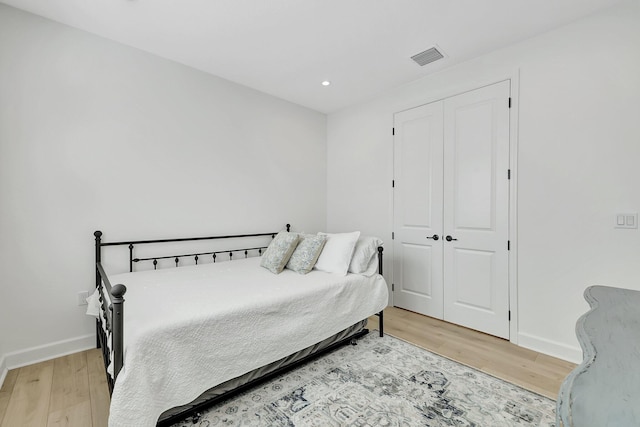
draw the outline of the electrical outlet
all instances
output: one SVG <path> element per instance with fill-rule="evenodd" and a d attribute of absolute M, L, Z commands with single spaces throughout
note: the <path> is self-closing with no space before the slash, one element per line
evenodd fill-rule
<path fill-rule="evenodd" d="M 77 302 L 78 306 L 87 305 L 88 305 L 87 301 L 86 300 L 89 296 L 89 292 L 87 291 L 82 291 L 77 293 Z"/>

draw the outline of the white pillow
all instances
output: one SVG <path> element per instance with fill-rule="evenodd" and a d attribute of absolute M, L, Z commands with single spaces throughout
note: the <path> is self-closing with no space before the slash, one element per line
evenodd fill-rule
<path fill-rule="evenodd" d="M 343 276 L 347 274 L 356 243 L 360 235 L 359 231 L 348 233 L 339 233 L 331 234 L 319 232 L 318 235 L 326 235 L 327 239 L 323 249 L 315 265 L 314 269 L 327 272 L 339 274 Z"/>
<path fill-rule="evenodd" d="M 375 237 L 365 236 L 361 236 L 357 241 L 348 271 L 351 273 L 362 274 L 368 276 L 375 274 L 378 265 L 377 260 L 377 247 L 383 244 L 382 240 Z"/>
<path fill-rule="evenodd" d="M 379 273 L 379 265 L 378 258 L 379 257 L 375 256 L 370 260 L 370 262 L 366 270 L 360 274 L 367 277 L 370 277 L 374 275 Z"/>

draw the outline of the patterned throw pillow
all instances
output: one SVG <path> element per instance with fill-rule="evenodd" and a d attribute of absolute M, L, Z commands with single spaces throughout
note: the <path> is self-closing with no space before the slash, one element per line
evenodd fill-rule
<path fill-rule="evenodd" d="M 314 266 L 326 242 L 326 236 L 322 235 L 300 235 L 301 239 L 288 262 L 286 268 L 294 271 L 300 274 L 308 274 Z"/>
<path fill-rule="evenodd" d="M 299 239 L 299 235 L 295 233 L 291 233 L 284 231 L 280 231 L 275 237 L 269 245 L 262 257 L 260 265 L 275 274 L 281 273 L 296 247 Z"/>

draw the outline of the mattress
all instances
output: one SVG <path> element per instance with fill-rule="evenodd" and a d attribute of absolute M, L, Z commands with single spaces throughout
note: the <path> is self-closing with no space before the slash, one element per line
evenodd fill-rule
<path fill-rule="evenodd" d="M 121 283 L 128 287 L 125 296 L 124 364 L 113 389 L 109 423 L 110 427 L 153 426 L 164 411 L 192 402 L 206 390 L 288 356 L 322 341 L 381 310 L 387 305 L 387 286 L 380 274 L 369 277 L 352 274 L 343 276 L 317 271 L 304 275 L 288 270 L 276 275 L 259 266 L 260 258 L 249 258 L 228 262 L 109 276 L 112 285 Z"/>

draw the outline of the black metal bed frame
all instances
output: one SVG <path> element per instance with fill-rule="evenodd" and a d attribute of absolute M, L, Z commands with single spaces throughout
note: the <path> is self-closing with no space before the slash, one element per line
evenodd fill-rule
<path fill-rule="evenodd" d="M 122 284 L 112 285 L 102 265 L 102 248 L 112 246 L 128 246 L 129 252 L 129 271 L 133 272 L 133 264 L 150 260 L 156 270 L 159 259 L 173 259 L 177 268 L 181 258 L 193 258 L 196 266 L 201 256 L 210 256 L 215 264 L 219 254 L 227 254 L 232 261 L 234 253 L 243 253 L 246 259 L 251 251 L 257 251 L 259 257 L 267 246 L 213 251 L 154 257 L 138 258 L 134 257 L 134 249 L 137 245 L 245 238 L 271 236 L 273 239 L 278 232 L 198 237 L 110 242 L 102 242 L 102 231 L 94 231 L 95 245 L 96 287 L 100 291 L 99 298 L 105 322 L 105 328 L 111 335 L 114 368 L 113 377 L 106 373 L 110 395 L 113 390 L 114 384 L 123 365 L 124 347 L 124 296 L 126 292 L 126 286 Z M 318 352 L 311 354 L 292 364 L 280 368 L 264 377 L 258 378 L 233 390 L 161 422 L 157 425 L 168 425 L 232 395 L 248 389 L 281 373 L 347 343 L 367 334 L 369 330 L 365 330 L 348 337 Z M 96 321 L 96 347 L 101 348 L 106 372 L 111 360 L 108 343 L 109 338 L 101 326 L 100 316 Z M 382 275 L 383 271 L 383 248 L 378 246 L 378 273 Z M 384 333 L 383 310 L 376 314 L 379 318 L 379 333 L 382 338 Z M 111 304 L 107 306 L 107 300 L 104 295 L 105 287 Z M 290 231 L 291 225 L 286 223 L 286 231 Z"/>

